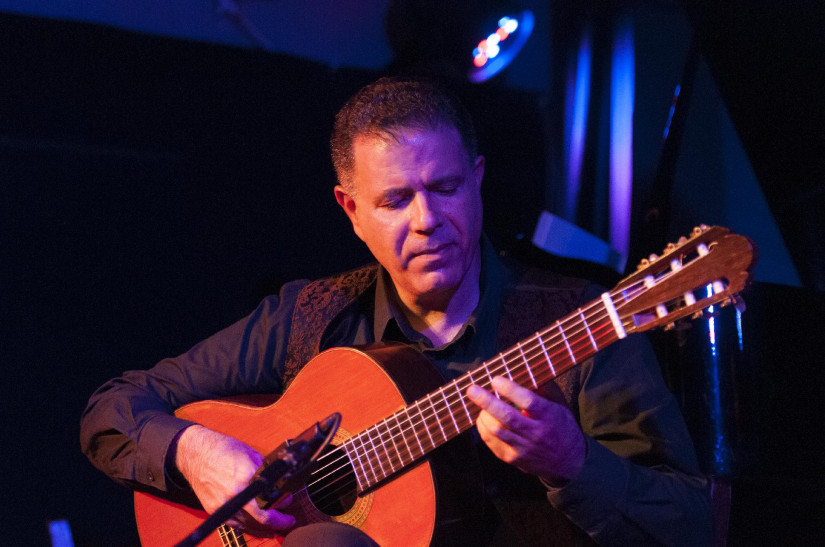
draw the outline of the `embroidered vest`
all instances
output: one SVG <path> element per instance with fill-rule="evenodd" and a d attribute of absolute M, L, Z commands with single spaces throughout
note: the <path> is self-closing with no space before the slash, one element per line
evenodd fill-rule
<path fill-rule="evenodd" d="M 377 263 L 336 276 L 312 282 L 302 289 L 297 299 L 292 318 L 292 327 L 288 341 L 284 380 L 285 389 L 290 384 L 302 367 L 320 352 L 321 339 L 326 328 L 333 319 L 375 283 L 378 270 Z M 516 281 L 505 294 L 497 334 L 497 351 L 502 351 L 550 324 L 579 305 L 584 285 L 582 281 L 560 276 L 537 269 L 516 267 L 513 271 Z M 556 385 L 560 388 L 567 405 L 578 418 L 575 399 L 578 388 L 578 374 L 566 373 L 555 379 Z"/>

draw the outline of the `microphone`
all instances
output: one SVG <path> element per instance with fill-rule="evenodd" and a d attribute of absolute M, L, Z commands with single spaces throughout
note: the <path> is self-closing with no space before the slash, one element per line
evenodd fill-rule
<path fill-rule="evenodd" d="M 250 480 L 249 485 L 219 508 L 188 536 L 178 543 L 175 547 L 192 547 L 204 540 L 209 534 L 238 511 L 250 500 L 255 498 L 261 508 L 267 509 L 302 487 L 306 479 L 316 467 L 319 455 L 331 441 L 340 424 L 341 417 L 340 413 L 334 413 L 312 426 L 298 436 L 285 442 L 265 457 L 262 464 Z"/>
<path fill-rule="evenodd" d="M 331 441 L 340 424 L 341 417 L 340 413 L 334 413 L 311 427 L 297 437 L 288 440 L 265 457 L 262 464 L 250 480 L 250 484 L 263 483 L 265 489 L 255 498 L 261 509 L 268 509 L 302 487 L 308 477 L 317 466 L 317 459 L 323 450 Z"/>

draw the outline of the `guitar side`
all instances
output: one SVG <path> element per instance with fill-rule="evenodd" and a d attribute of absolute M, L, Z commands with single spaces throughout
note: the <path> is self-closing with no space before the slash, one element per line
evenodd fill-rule
<path fill-rule="evenodd" d="M 268 406 L 257 407 L 234 401 L 201 401 L 179 408 L 176 415 L 239 439 L 265 455 L 286 439 L 298 435 L 314 422 L 334 412 L 341 412 L 342 420 L 336 438 L 341 440 L 366 429 L 412 400 L 438 387 L 442 380 L 430 363 L 416 351 L 403 346 L 380 346 L 367 351 L 350 348 L 338 348 L 322 353 L 305 366 L 281 398 Z M 437 521 L 440 515 L 452 519 L 453 515 L 438 509 L 436 499 L 446 492 L 439 492 L 432 464 L 427 460 L 413 466 L 357 500 L 352 508 L 341 515 L 330 517 L 315 508 L 305 490 L 297 493 L 286 511 L 296 515 L 299 525 L 315 521 L 334 520 L 356 526 L 382 545 L 430 545 L 438 531 Z M 142 493 L 135 493 L 136 520 L 142 543 L 147 546 L 174 545 L 206 519 L 207 513 Z M 283 536 L 264 540 L 245 536 L 246 545 L 274 546 L 283 543 Z M 216 532 L 202 544 L 216 547 L 225 545 Z"/>

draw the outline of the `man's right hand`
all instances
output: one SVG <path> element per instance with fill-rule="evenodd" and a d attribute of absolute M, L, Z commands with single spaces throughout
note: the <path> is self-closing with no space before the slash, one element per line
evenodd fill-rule
<path fill-rule="evenodd" d="M 193 425 L 184 430 L 178 439 L 175 457 L 175 465 L 187 480 L 206 511 L 211 514 L 248 485 L 250 480 L 263 461 L 263 455 L 242 442 L 199 425 Z M 244 506 L 243 510 L 227 523 L 259 537 L 271 537 L 275 531 L 283 531 L 295 525 L 295 517 L 282 513 L 275 509 L 265 510 L 259 508 L 256 502 L 252 500 Z M 287 505 L 291 501 L 288 497 L 279 507 Z"/>

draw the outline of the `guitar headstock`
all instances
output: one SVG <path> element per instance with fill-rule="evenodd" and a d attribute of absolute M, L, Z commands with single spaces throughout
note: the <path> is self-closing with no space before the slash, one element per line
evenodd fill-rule
<path fill-rule="evenodd" d="M 672 327 L 677 320 L 690 316 L 698 317 L 711 306 L 718 304 L 722 306 L 741 303 L 739 294 L 747 285 L 757 258 L 756 246 L 747 237 L 731 233 L 727 228 L 716 226 L 700 226 L 695 229 L 689 238 L 681 238 L 678 243 L 668 245 L 661 256 L 651 255 L 650 259 L 643 260 L 637 271 L 624 279 L 610 293 L 616 305 L 616 310 L 627 332 L 639 332 L 661 326 Z"/>

